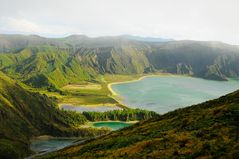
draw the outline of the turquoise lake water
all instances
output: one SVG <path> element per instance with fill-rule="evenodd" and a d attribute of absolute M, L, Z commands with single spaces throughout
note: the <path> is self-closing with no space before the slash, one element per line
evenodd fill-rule
<path fill-rule="evenodd" d="M 112 89 L 118 94 L 122 102 L 132 108 L 138 108 L 150 110 L 163 114 L 170 111 L 187 106 L 200 103 L 209 100 L 214 99 L 239 89 L 239 80 L 219 81 L 208 80 L 183 76 L 155 76 L 151 77 L 147 77 L 141 80 L 133 82 L 127 83 L 116 84 L 112 85 Z"/>
<path fill-rule="evenodd" d="M 93 127 L 101 128 L 102 127 L 107 127 L 111 129 L 112 130 L 116 130 L 121 129 L 128 126 L 132 125 L 132 123 L 121 122 L 117 122 L 111 121 L 113 122 L 97 122 L 93 123 Z"/>

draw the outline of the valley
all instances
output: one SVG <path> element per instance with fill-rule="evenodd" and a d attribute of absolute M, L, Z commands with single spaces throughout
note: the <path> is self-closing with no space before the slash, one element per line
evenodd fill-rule
<path fill-rule="evenodd" d="M 233 144 L 232 148 L 234 152 L 236 140 L 229 135 L 235 135 L 234 131 L 237 107 L 237 100 L 238 92 L 225 96 L 223 96 L 239 89 L 239 69 L 238 65 L 239 57 L 239 47 L 219 42 L 185 41 L 168 41 L 160 42 L 140 41 L 124 36 L 91 38 L 83 35 L 74 35 L 63 38 L 46 38 L 34 35 L 0 35 L 0 139 L 0 158 L 23 158 L 34 154 L 33 149 L 43 153 L 48 158 L 65 158 L 79 156 L 83 158 L 114 158 L 112 147 L 116 150 L 116 157 L 127 155 L 138 158 L 143 156 L 134 156 L 129 150 L 141 152 L 145 155 L 144 151 L 145 146 L 156 145 L 148 150 L 153 157 L 163 154 L 170 157 L 175 153 L 185 156 L 199 154 L 213 156 L 221 148 L 218 143 L 218 138 L 214 141 L 213 136 L 206 136 L 210 142 L 200 141 L 203 133 L 214 128 L 222 135 L 225 152 L 230 152 L 227 141 Z M 31 140 L 43 135 L 47 135 L 53 138 L 43 140 Z M 215 149 L 206 151 L 201 149 L 210 145 L 216 145 Z M 189 146 L 195 143 L 201 152 L 197 152 Z M 216 125 L 226 130 L 229 134 L 225 134 Z M 173 152 L 167 145 L 174 147 L 177 151 Z M 185 150 L 180 147 L 181 142 L 186 146 Z M 220 121 L 226 118 L 228 116 L 225 125 Z M 106 146 L 97 149 L 101 143 Z M 83 139 L 84 143 L 74 143 Z M 156 152 L 153 149 L 166 150 Z M 48 150 L 57 152 L 48 154 Z M 66 146 L 71 146 L 60 150 L 58 150 Z M 202 119 L 197 122 L 195 118 Z M 163 142 L 161 146 L 158 141 Z M 181 141 L 181 137 L 186 140 Z"/>
<path fill-rule="evenodd" d="M 0 0 L 0 159 L 239 159 L 239 39 L 238 0 L 88 0 Z"/>

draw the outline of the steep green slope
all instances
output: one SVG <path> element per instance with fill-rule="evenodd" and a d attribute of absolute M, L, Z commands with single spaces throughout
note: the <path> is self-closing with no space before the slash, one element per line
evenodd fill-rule
<path fill-rule="evenodd" d="M 55 39 L 36 36 L 8 35 L 0 35 L 0 69 L 11 77 L 19 79 L 30 86 L 40 88 L 46 88 L 52 91 L 59 90 L 59 88 L 70 83 L 81 83 L 82 81 L 101 82 L 98 74 L 141 74 L 159 72 L 167 72 L 177 74 L 185 74 L 198 77 L 216 80 L 225 80 L 228 78 L 238 78 L 239 74 L 239 67 L 236 62 L 239 61 L 239 47 L 218 42 L 182 41 L 158 42 L 146 42 L 125 38 L 124 36 L 114 37 L 107 37 L 91 38 L 81 35 L 74 35 L 64 38 Z"/>
<path fill-rule="evenodd" d="M 39 158 L 119 158 L 196 158 L 238 158 L 239 154 L 239 135 L 238 137 L 239 127 L 238 123 L 239 119 L 239 93 L 238 91 L 220 98 L 197 105 L 173 111 L 154 119 L 142 122 L 135 125 L 99 138 L 95 139 L 79 145 L 72 146 L 51 154 Z"/>
<path fill-rule="evenodd" d="M 40 88 L 44 88 L 55 89 L 58 87 L 64 86 L 70 82 L 74 83 L 82 81 L 90 81 L 92 76 L 96 76 L 94 70 L 90 70 L 87 68 L 77 63 L 76 59 L 73 59 L 69 51 L 65 50 L 60 50 L 54 47 L 47 46 L 43 46 L 39 47 L 33 47 L 27 48 L 22 51 L 14 56 L 19 56 L 29 51 L 30 57 L 19 60 L 17 60 L 21 62 L 15 62 L 15 59 L 9 60 L 8 64 L 4 65 L 2 70 L 12 77 L 20 79 L 26 83 L 33 87 Z M 13 54 L 0 54 L 0 60 L 5 61 L 2 57 L 10 58 Z"/>
<path fill-rule="evenodd" d="M 75 53 L 72 53 L 71 50 L 63 49 L 56 48 L 51 46 L 41 46 L 37 47 L 30 47 L 26 48 L 17 54 L 11 54 L 7 53 L 3 54 L 0 54 L 0 61 L 3 61 L 1 66 L 1 70 L 10 76 L 14 78 L 19 79 L 25 83 L 33 87 L 40 88 L 47 88 L 53 91 L 61 87 L 70 83 L 80 83 L 83 81 L 88 81 L 90 82 L 101 81 L 98 79 L 98 75 L 107 73 L 116 74 L 136 74 L 145 73 L 145 70 L 151 71 L 151 68 L 146 57 L 144 55 L 142 51 L 138 52 L 136 48 L 129 46 L 125 46 L 122 48 L 82 48 L 78 49 Z M 16 59 L 18 56 L 22 56 L 25 52 L 29 52 L 29 57 L 16 61 Z M 12 58 L 14 55 L 16 58 Z M 7 58 L 8 62 L 5 62 Z"/>
<path fill-rule="evenodd" d="M 108 132 L 105 130 L 98 130 L 92 129 L 76 128 L 80 125 L 85 123 L 86 119 L 83 115 L 79 114 L 62 111 L 56 108 L 55 103 L 46 96 L 38 93 L 32 93 L 25 90 L 19 85 L 19 83 L 11 79 L 2 73 L 0 71 L 0 158 L 21 158 L 26 155 L 30 153 L 29 148 L 29 141 L 31 137 L 46 134 L 56 136 L 73 136 L 90 137 L 102 134 Z"/>
<path fill-rule="evenodd" d="M 11 54 L 7 53 L 3 54 L 0 54 L 0 67 L 1 69 L 5 67 L 7 67 L 13 65 L 19 64 L 28 58 L 30 58 L 32 55 L 32 53 L 30 49 L 25 49 L 21 51 L 16 54 Z"/>

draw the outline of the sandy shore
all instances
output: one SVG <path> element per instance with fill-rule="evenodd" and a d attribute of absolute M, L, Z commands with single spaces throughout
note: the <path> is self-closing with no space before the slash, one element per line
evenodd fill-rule
<path fill-rule="evenodd" d="M 160 73 L 160 74 L 144 75 L 141 77 L 137 79 L 133 80 L 126 81 L 116 82 L 109 83 L 107 86 L 110 91 L 112 94 L 112 98 L 113 98 L 118 102 L 121 104 L 124 104 L 120 102 L 120 95 L 115 92 L 112 88 L 112 85 L 118 84 L 129 83 L 135 82 L 145 79 L 143 78 L 152 77 L 169 76 L 175 76 L 175 75 L 168 73 Z"/>

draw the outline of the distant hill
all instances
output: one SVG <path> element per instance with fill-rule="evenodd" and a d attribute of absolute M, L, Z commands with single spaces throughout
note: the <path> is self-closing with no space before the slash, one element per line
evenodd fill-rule
<path fill-rule="evenodd" d="M 239 74 L 239 47 L 219 42 L 185 41 L 152 42 L 137 40 L 133 38 L 127 38 L 123 36 L 91 38 L 83 35 L 72 35 L 65 38 L 46 38 L 34 35 L 27 36 L 21 35 L 0 35 L 0 70 L 13 78 L 18 79 L 27 84 L 33 87 L 42 88 L 46 88 L 53 91 L 69 83 L 79 83 L 83 81 L 99 82 L 98 76 L 106 74 L 142 74 L 158 72 L 164 72 L 176 74 L 184 74 L 196 77 L 217 80 L 227 80 L 227 78 L 238 78 Z"/>
<path fill-rule="evenodd" d="M 239 119 L 239 93 L 238 91 L 222 97 L 218 99 L 210 101 L 200 104 L 170 112 L 157 118 L 141 122 L 135 125 L 96 139 L 89 141 L 85 143 L 65 148 L 57 152 L 51 153 L 40 158 L 52 158 L 56 159 L 59 158 L 63 159 L 67 158 L 79 158 L 83 159 L 88 158 L 99 158 L 103 159 L 114 158 L 128 158 L 132 159 L 145 158 L 226 158 L 230 159 L 238 158 L 239 154 L 239 127 L 238 123 Z"/>
<path fill-rule="evenodd" d="M 6 34 L 0 34 L 0 53 L 3 52 L 17 52 L 27 47 L 31 46 L 35 46 L 48 45 L 55 46 L 61 48 L 69 48 L 90 47 L 111 47 L 121 43 L 121 44 L 125 43 L 126 45 L 129 41 L 156 42 L 163 42 L 174 41 L 171 39 L 156 38 L 148 37 L 143 37 L 127 35 L 117 36 L 112 36 L 100 37 L 92 38 L 88 37 L 85 35 L 71 35 L 64 38 L 47 38 L 36 35 L 26 35 L 14 34 L 10 35 Z"/>
<path fill-rule="evenodd" d="M 175 41 L 172 39 L 163 38 L 149 37 L 136 36 L 130 35 L 122 35 L 122 37 L 133 40 L 141 41 L 146 42 L 164 42 Z"/>

